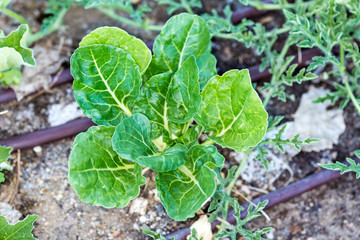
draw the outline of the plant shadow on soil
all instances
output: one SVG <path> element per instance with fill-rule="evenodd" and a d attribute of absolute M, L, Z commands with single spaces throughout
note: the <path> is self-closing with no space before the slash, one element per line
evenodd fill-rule
<path fill-rule="evenodd" d="M 76 194 L 67 182 L 67 163 L 73 138 L 63 140 L 42 146 L 41 152 L 35 153 L 32 149 L 21 151 L 22 174 L 18 193 L 13 204 L 23 215 L 36 214 L 40 215 L 33 234 L 40 239 L 146 239 L 139 228 L 143 226 L 166 234 L 191 224 L 197 218 L 184 222 L 175 222 L 166 216 L 165 211 L 155 193 L 155 173 L 149 171 L 145 174 L 149 180 L 147 185 L 142 187 L 141 195 L 148 203 L 146 215 L 129 214 L 129 208 L 117 209 L 105 209 L 80 202 Z M 349 175 L 266 211 L 272 221 L 267 223 L 263 217 L 250 223 L 248 227 L 253 229 L 272 225 L 273 231 L 266 238 L 275 239 L 359 239 L 360 216 L 358 212 L 360 201 L 360 186 L 353 175 Z M 0 123 L 0 131 L 1 139 L 49 127 L 47 112 L 49 105 L 57 103 L 70 103 L 74 101 L 70 83 L 50 91 L 28 102 L 12 103 L 4 105 L 9 112 Z M 316 165 L 324 155 L 336 156 L 333 160 L 343 160 L 360 145 L 360 119 L 349 105 L 344 112 L 346 130 L 341 136 L 338 144 L 331 149 L 316 153 L 300 153 L 289 163 L 295 174 L 294 179 L 300 179 L 320 170 Z M 70 48 L 75 49 L 82 36 L 99 26 L 108 25 L 121 26 L 117 23 L 94 10 L 87 11 L 75 6 L 69 13 L 65 20 L 65 28 L 59 33 L 55 33 L 38 43 L 56 48 L 61 37 L 71 39 Z M 219 74 L 234 68 L 245 68 L 259 63 L 260 57 L 254 56 L 252 49 L 246 49 L 242 44 L 227 40 L 213 39 L 213 52 L 218 60 Z M 297 109 L 301 95 L 308 90 L 311 82 L 287 88 L 288 92 L 296 95 L 296 101 L 284 103 L 276 100 L 271 101 L 268 110 L 271 115 L 284 115 L 286 121 L 292 120 L 292 115 Z M 45 1 L 17 1 L 11 7 L 16 11 L 24 14 L 37 30 L 42 16 L 36 13 L 45 9 Z M 6 173 L 7 181 L 0 188 L 0 197 L 13 192 L 12 183 L 16 175 L 16 171 Z M 277 14 L 269 14 L 256 20 L 266 21 L 270 28 L 282 23 L 282 19 Z M 149 17 L 156 23 L 166 20 L 165 8 L 154 8 Z M 129 28 L 128 31 L 147 42 L 151 41 L 156 35 Z M 221 12 L 226 1 L 206 1 L 206 10 L 214 8 Z M 285 173 L 275 183 L 275 187 L 282 187 L 288 178 Z M 16 25 L 4 16 L 0 16 L 0 22 L 12 26 Z M 225 156 L 229 156 L 230 151 L 226 149 L 220 150 Z M 236 164 L 229 160 L 228 166 Z M 15 154 L 12 161 L 15 166 Z"/>

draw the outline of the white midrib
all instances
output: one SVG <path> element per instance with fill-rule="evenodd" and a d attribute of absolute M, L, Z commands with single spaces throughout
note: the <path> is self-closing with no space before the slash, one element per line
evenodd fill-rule
<path fill-rule="evenodd" d="M 78 172 L 81 172 L 97 171 L 114 171 L 125 170 L 132 169 L 136 166 L 134 165 L 125 165 L 125 166 L 114 168 L 105 168 L 101 169 L 95 168 L 91 168 L 84 170 Z"/>
<path fill-rule="evenodd" d="M 201 192 L 206 196 L 206 194 L 202 189 L 199 183 L 195 177 L 189 169 L 184 165 L 183 165 L 178 168 L 178 170 L 179 170 L 189 177 L 194 184 L 197 185 Z"/>
<path fill-rule="evenodd" d="M 194 20 L 191 25 L 185 40 L 184 42 L 184 46 L 181 51 L 180 53 L 180 57 L 178 66 L 178 70 L 180 68 L 183 60 L 184 53 L 183 52 L 186 47 L 187 40 L 189 39 L 191 29 L 192 29 L 194 22 Z"/>
<path fill-rule="evenodd" d="M 108 84 L 105 79 L 101 72 L 99 67 L 98 66 L 94 56 L 92 50 L 90 49 L 91 54 L 96 68 L 99 73 L 100 78 L 101 78 L 105 85 L 108 91 L 119 106 L 125 113 L 126 115 L 130 117 L 132 114 L 132 112 L 117 98 L 114 92 L 113 92 Z"/>

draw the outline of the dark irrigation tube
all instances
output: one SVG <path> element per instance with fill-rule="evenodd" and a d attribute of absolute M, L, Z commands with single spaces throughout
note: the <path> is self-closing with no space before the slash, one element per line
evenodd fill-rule
<path fill-rule="evenodd" d="M 235 25 L 240 23 L 242 19 L 246 18 L 251 19 L 258 17 L 266 13 L 268 11 L 263 10 L 259 10 L 254 7 L 248 6 L 244 6 L 244 7 L 233 12 L 231 19 L 232 23 Z M 272 3 L 272 1 L 270 0 L 266 0 L 261 2 L 265 3 Z"/>
<path fill-rule="evenodd" d="M 265 209 L 267 209 L 279 204 L 285 202 L 322 185 L 330 182 L 340 177 L 340 173 L 337 171 L 326 170 L 322 170 L 303 179 L 297 181 L 289 185 L 272 192 L 264 195 L 257 198 L 252 201 L 255 205 L 264 200 L 269 200 L 269 202 Z M 170 239 L 174 236 L 176 240 L 182 240 L 186 239 L 186 236 L 190 234 L 190 227 L 186 227 L 166 236 L 166 239 Z M 227 221 L 232 224 L 236 224 L 236 220 L 233 215 L 234 211 L 232 208 L 229 212 L 229 216 L 227 219 Z M 250 203 L 246 203 L 242 205 L 245 209 L 241 213 L 242 220 L 247 214 L 247 209 Z M 219 221 L 215 221 L 211 223 L 212 227 L 212 231 L 215 232 L 217 231 L 217 227 L 215 227 L 221 223 Z"/>
<path fill-rule="evenodd" d="M 88 118 L 83 118 L 74 120 L 65 124 L 54 127 L 33 132 L 17 136 L 4 140 L 0 140 L 0 145 L 13 147 L 15 151 L 18 149 L 21 150 L 26 149 L 45 144 L 59 140 L 77 135 L 77 134 L 86 131 L 90 127 L 96 125 Z"/>

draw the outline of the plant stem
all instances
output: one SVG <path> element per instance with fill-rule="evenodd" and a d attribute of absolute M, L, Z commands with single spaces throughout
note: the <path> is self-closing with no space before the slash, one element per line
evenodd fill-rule
<path fill-rule="evenodd" d="M 235 173 L 234 176 L 227 187 L 225 192 L 228 197 L 230 197 L 232 190 L 236 182 L 245 166 L 248 157 L 248 153 L 245 153 L 244 157 L 242 160 Z M 224 211 L 227 215 L 229 207 L 229 202 L 228 200 L 225 204 L 224 209 Z M 229 216 L 223 216 L 224 220 L 225 219 Z M 220 228 L 224 225 L 222 223 Z"/>
<path fill-rule="evenodd" d="M 29 27 L 29 29 L 31 32 L 30 25 L 27 20 L 20 15 L 16 13 L 9 9 L 5 8 L 3 10 L 2 8 L 0 12 L 4 13 L 6 15 L 16 20 L 22 24 L 27 24 Z"/>
<path fill-rule="evenodd" d="M 186 0 L 181 0 L 181 3 L 184 7 L 188 13 L 193 14 L 194 14 L 194 13 L 189 5 Z"/>
<path fill-rule="evenodd" d="M 27 40 L 27 45 L 29 46 L 35 42 L 45 37 L 58 30 L 62 25 L 63 19 L 68 10 L 69 9 L 62 9 L 59 14 L 55 22 L 44 31 L 40 31 L 30 35 L 29 36 Z"/>
<path fill-rule="evenodd" d="M 240 175 L 244 168 L 247 161 L 248 155 L 247 153 L 246 153 L 243 158 L 234 175 L 234 177 L 231 181 L 227 187 L 226 194 L 230 196 L 230 195 L 235 184 Z"/>
<path fill-rule="evenodd" d="M 117 14 L 116 13 L 114 9 L 104 8 L 98 8 L 98 10 L 117 21 L 121 22 L 122 23 L 146 30 L 155 31 L 161 31 L 161 30 L 163 26 L 159 25 L 143 24 L 127 18 L 119 15 Z"/>
<path fill-rule="evenodd" d="M 340 66 L 338 66 L 339 70 L 341 73 L 343 82 L 345 86 L 350 98 L 353 103 L 355 108 L 356 108 L 358 114 L 360 114 L 360 107 L 359 103 L 354 95 L 350 85 L 348 81 L 348 77 L 345 72 L 346 67 L 345 66 L 345 55 L 343 46 L 340 42 Z"/>
<path fill-rule="evenodd" d="M 252 38 L 252 40 L 257 40 L 261 37 L 262 38 L 266 37 L 265 38 L 273 37 L 275 35 L 279 35 L 287 32 L 291 30 L 291 28 L 287 26 L 276 29 L 272 31 L 268 32 L 267 32 L 261 36 L 259 36 L 257 35 Z M 230 33 L 216 33 L 215 35 L 214 33 L 212 37 L 216 37 L 225 39 L 236 40 L 238 41 L 241 40 L 240 38 L 235 36 Z"/>

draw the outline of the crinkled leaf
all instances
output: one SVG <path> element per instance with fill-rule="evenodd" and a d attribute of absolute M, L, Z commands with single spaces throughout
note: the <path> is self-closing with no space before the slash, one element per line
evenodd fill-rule
<path fill-rule="evenodd" d="M 145 184 L 146 180 L 141 174 L 141 167 L 137 164 L 120 158 L 113 149 L 111 139 L 116 127 L 97 126 L 91 128 L 86 132 L 79 134 L 75 139 L 70 156 L 69 163 L 69 181 L 71 185 L 75 190 L 82 201 L 96 205 L 103 206 L 108 208 L 115 207 L 125 207 L 129 201 L 135 198 L 139 193 L 141 185 Z"/>
<path fill-rule="evenodd" d="M 1 173 L 1 171 L 5 169 L 6 170 L 12 170 L 12 167 L 8 161 L 7 161 L 10 156 L 11 156 L 11 153 L 13 150 L 14 149 L 10 147 L 0 146 L 0 179 L 0 183 L 5 181 L 3 173 Z"/>
<path fill-rule="evenodd" d="M 191 56 L 184 63 L 178 70 L 174 75 L 171 81 L 166 98 L 167 105 L 168 117 L 170 121 L 181 123 L 185 123 L 192 119 L 193 116 L 197 113 L 201 103 L 200 88 L 198 78 L 199 71 L 197 66 L 195 57 Z"/>
<path fill-rule="evenodd" d="M 151 122 L 151 131 L 152 138 L 157 138 L 163 135 L 171 139 L 181 135 L 185 124 L 174 123 L 169 121 L 167 115 L 167 109 L 166 96 L 171 80 L 173 74 L 169 72 L 167 73 L 159 74 L 154 76 L 147 81 L 146 81 L 141 90 L 141 94 L 138 99 L 137 99 L 133 109 L 134 112 L 141 113 L 146 116 Z"/>
<path fill-rule="evenodd" d="M 4 216 L 0 216 L 0 240 L 19 240 L 23 239 L 30 240 L 35 240 L 34 236 L 31 233 L 34 227 L 33 225 L 36 220 L 37 220 L 38 216 L 36 215 L 29 215 L 23 220 L 18 222 L 14 225 L 9 224 Z"/>
<path fill-rule="evenodd" d="M 156 178 L 157 189 L 159 194 L 160 199 L 170 217 L 177 221 L 183 221 L 190 217 L 193 217 L 195 212 L 200 209 L 209 198 L 214 194 L 216 187 L 216 174 L 212 168 L 217 167 L 222 168 L 224 159 L 223 156 L 219 154 L 214 146 L 195 145 L 188 150 L 186 164 L 173 171 L 158 174 Z"/>
<path fill-rule="evenodd" d="M 134 161 L 145 167 L 150 167 L 152 170 L 160 172 L 165 172 L 173 170 L 177 168 L 185 163 L 185 154 L 187 149 L 183 144 L 178 144 L 162 153 L 157 150 L 155 145 L 152 141 L 151 136 L 151 124 L 148 118 L 142 114 L 137 113 L 122 121 L 117 127 L 112 140 L 114 149 L 122 158 Z"/>
<path fill-rule="evenodd" d="M 211 54 L 211 38 L 209 28 L 205 20 L 198 16 L 185 13 L 182 13 L 169 19 L 163 28 L 159 36 L 155 40 L 153 48 L 154 56 L 149 68 L 148 75 L 152 76 L 153 75 L 170 71 L 176 72 L 180 67 L 190 56 L 194 56 L 197 60 L 197 64 L 200 70 L 199 79 L 203 86 L 208 81 L 209 77 L 216 74 L 216 63 L 215 59 Z"/>
<path fill-rule="evenodd" d="M 29 29 L 28 25 L 23 24 L 18 27 L 18 29 L 11 32 L 8 36 L 4 36 L 0 37 L 0 56 L 1 54 L 0 63 L 0 72 L 14 67 L 17 67 L 23 64 L 29 66 L 35 66 L 35 60 L 33 56 L 33 51 L 26 47 L 26 39 L 29 33 Z"/>
<path fill-rule="evenodd" d="M 195 125 L 195 126 L 188 129 L 185 134 L 180 137 L 176 139 L 176 142 L 181 143 L 189 147 L 193 145 L 193 144 L 197 142 L 197 141 L 200 136 L 202 128 L 200 125 Z"/>
<path fill-rule="evenodd" d="M 265 135 L 267 127 L 267 119 L 268 115 L 263 106 L 260 98 L 252 86 L 248 70 L 232 70 L 227 72 L 222 76 L 216 76 L 211 79 L 201 94 L 202 98 L 201 109 L 198 115 L 195 116 L 195 120 L 204 127 L 205 131 L 213 134 L 207 137 L 224 147 L 232 148 L 239 152 L 243 151 L 258 144 Z"/>
<path fill-rule="evenodd" d="M 135 37 L 130 35 L 125 31 L 119 28 L 115 27 L 102 27 L 93 31 L 89 34 L 83 38 L 79 45 L 81 47 L 98 44 L 110 45 L 116 47 L 120 48 L 129 53 L 135 61 L 139 67 L 141 74 L 145 72 L 150 63 L 152 58 L 150 49 L 139 39 Z"/>
<path fill-rule="evenodd" d="M 138 66 L 133 59 L 130 54 L 119 48 L 108 45 L 93 45 L 91 46 L 81 47 L 77 49 L 71 58 L 71 73 L 74 78 L 74 82 L 73 86 L 75 99 L 86 116 L 90 117 L 96 123 L 100 125 L 112 125 L 116 126 L 120 121 L 126 117 L 131 115 L 131 107 L 140 93 L 141 75 Z"/>
<path fill-rule="evenodd" d="M 181 144 L 176 144 L 176 145 L 168 149 L 163 153 L 159 153 L 154 155 L 146 156 L 139 157 L 136 161 L 138 163 L 143 166 L 149 167 L 153 170 L 159 172 L 167 172 L 175 169 L 184 164 L 185 164 L 186 158 L 187 147 Z"/>

